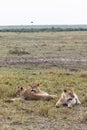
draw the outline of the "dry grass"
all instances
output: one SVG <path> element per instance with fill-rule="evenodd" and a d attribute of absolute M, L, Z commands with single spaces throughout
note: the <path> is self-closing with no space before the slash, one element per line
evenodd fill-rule
<path fill-rule="evenodd" d="M 0 56 L 0 65 L 2 66 L 0 69 L 0 130 L 56 130 L 86 130 L 87 128 L 87 71 L 87 36 L 86 32 L 65 32 L 51 33 L 53 32 L 48 33 L 44 32 L 45 33 L 0 33 L 0 49 L 1 47 Z M 58 96 L 55 99 L 50 101 L 23 101 L 25 100 L 20 101 L 10 102 L 6 102 L 6 99 L 13 98 L 16 92 L 17 86 L 24 86 L 28 87 L 29 82 L 39 83 L 42 90 L 47 92 Z M 82 103 L 83 104 L 75 106 L 71 109 L 61 106 L 60 108 L 56 108 L 55 105 L 60 95 L 63 90 L 67 86 L 73 89 L 77 94 Z M 40 62 L 37 64 L 34 60 L 34 63 L 32 64 L 28 62 L 26 65 L 25 61 L 28 59 L 32 59 L 34 58 L 49 58 L 57 58 L 64 59 L 62 58 L 69 59 L 74 59 L 74 61 L 63 61 L 53 62 L 55 61 L 49 62 Z M 16 55 L 9 53 L 10 50 L 14 50 L 16 46 L 18 48 L 23 48 L 27 54 Z M 8 62 L 13 63 L 15 58 L 15 66 L 14 66 Z M 82 59 L 77 62 L 78 59 Z M 19 65 L 18 63 L 19 60 Z"/>
<path fill-rule="evenodd" d="M 79 125 L 82 124 L 81 128 L 81 130 L 83 125 L 84 127 L 84 129 L 82 130 L 85 130 L 86 123 L 86 119 L 87 120 L 85 116 L 87 104 L 87 94 L 85 93 L 87 90 L 87 85 L 86 78 L 81 76 L 83 74 L 80 72 L 75 72 L 75 73 L 64 70 L 60 70 L 53 68 L 47 69 L 45 70 L 37 68 L 37 69 L 34 68 L 30 70 L 31 69 L 16 68 L 12 67 L 14 68 L 3 68 L 3 73 L 0 73 L 0 80 L 1 82 L 0 87 L 0 91 L 4 90 L 3 91 L 0 96 L 1 96 L 0 113 L 0 117 L 2 117 L 2 123 L 7 125 L 11 128 L 13 128 L 16 130 L 19 128 L 20 129 L 26 129 L 26 130 L 30 127 L 31 129 L 35 129 L 35 130 L 39 128 L 37 124 L 39 123 L 40 127 L 40 129 L 51 129 L 53 130 L 54 128 L 57 129 L 59 125 L 59 128 L 61 128 L 61 125 L 65 124 L 64 125 L 64 130 L 66 130 L 70 125 L 73 129 L 77 130 L 78 127 L 80 130 Z M 57 96 L 57 98 L 51 101 L 16 101 L 12 103 L 6 102 L 5 101 L 6 97 L 8 99 L 13 97 L 14 94 L 15 96 L 16 89 L 18 85 L 26 86 L 28 87 L 29 82 L 31 82 L 32 81 L 38 83 L 40 83 L 40 86 L 42 90 L 46 91 L 51 94 L 56 94 Z M 82 103 L 81 105 L 76 106 L 71 109 L 61 106 L 59 109 L 55 108 L 56 101 L 57 101 L 62 91 L 66 86 L 70 87 L 74 89 L 78 95 Z M 78 123 L 77 128 L 75 128 L 75 125 L 72 124 Z M 53 73 L 49 74 L 51 73 L 49 72 L 55 72 Z M 57 127 L 53 126 L 55 125 L 57 125 Z M 43 126 L 42 128 L 42 124 L 43 122 Z M 48 126 L 47 128 L 47 124 L 49 124 Z M 2 87 L 3 84 L 3 89 Z M 50 127 L 51 124 L 51 128 Z"/>

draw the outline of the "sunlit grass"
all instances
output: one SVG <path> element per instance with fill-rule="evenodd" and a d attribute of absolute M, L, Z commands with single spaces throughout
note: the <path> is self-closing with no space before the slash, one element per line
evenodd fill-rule
<path fill-rule="evenodd" d="M 34 69 L 15 68 L 2 68 L 0 72 L 0 97 L 15 95 L 14 94 L 17 88 L 17 86 L 29 87 L 28 86 L 30 82 L 40 83 L 40 86 L 43 90 L 48 92 L 52 94 L 56 94 L 59 95 L 61 91 L 62 92 L 65 87 L 69 87 L 74 89 L 80 96 L 83 99 L 86 95 L 85 96 L 85 92 L 87 89 L 87 83 L 86 78 L 87 74 L 86 74 L 87 72 L 71 72 L 67 70 L 60 70 L 52 68 L 48 69 L 42 69 L 36 68 L 38 69 L 32 68 Z"/>

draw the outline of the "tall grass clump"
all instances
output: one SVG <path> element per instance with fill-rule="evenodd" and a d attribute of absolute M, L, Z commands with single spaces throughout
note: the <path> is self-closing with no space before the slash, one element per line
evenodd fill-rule
<path fill-rule="evenodd" d="M 18 56 L 22 55 L 26 55 L 31 54 L 24 48 L 18 47 L 14 47 L 14 48 L 9 50 L 9 54 L 14 54 L 12 55 L 16 54 L 14 55 L 20 55 Z"/>
<path fill-rule="evenodd" d="M 51 106 L 48 102 L 48 104 L 44 104 L 43 100 L 42 102 L 41 100 L 38 113 L 42 116 L 47 117 L 49 116 L 49 111 L 51 107 Z M 43 106 L 45 105 L 45 107 Z"/>

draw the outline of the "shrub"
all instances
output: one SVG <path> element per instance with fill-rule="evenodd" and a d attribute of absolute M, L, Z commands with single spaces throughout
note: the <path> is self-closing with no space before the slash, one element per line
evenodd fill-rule
<path fill-rule="evenodd" d="M 9 50 L 9 54 L 11 54 L 22 55 L 31 54 L 23 48 L 17 47 L 16 47 L 11 50 Z"/>

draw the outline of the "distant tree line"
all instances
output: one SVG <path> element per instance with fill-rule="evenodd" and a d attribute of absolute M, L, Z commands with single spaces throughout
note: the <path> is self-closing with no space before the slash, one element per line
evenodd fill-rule
<path fill-rule="evenodd" d="M 59 28 L 52 27 L 50 28 L 11 28 L 5 29 L 7 28 L 1 29 L 0 28 L 0 32 L 54 32 L 67 31 L 87 31 L 87 28 L 71 28 L 73 27 L 69 28 L 65 28 L 57 27 Z"/>

